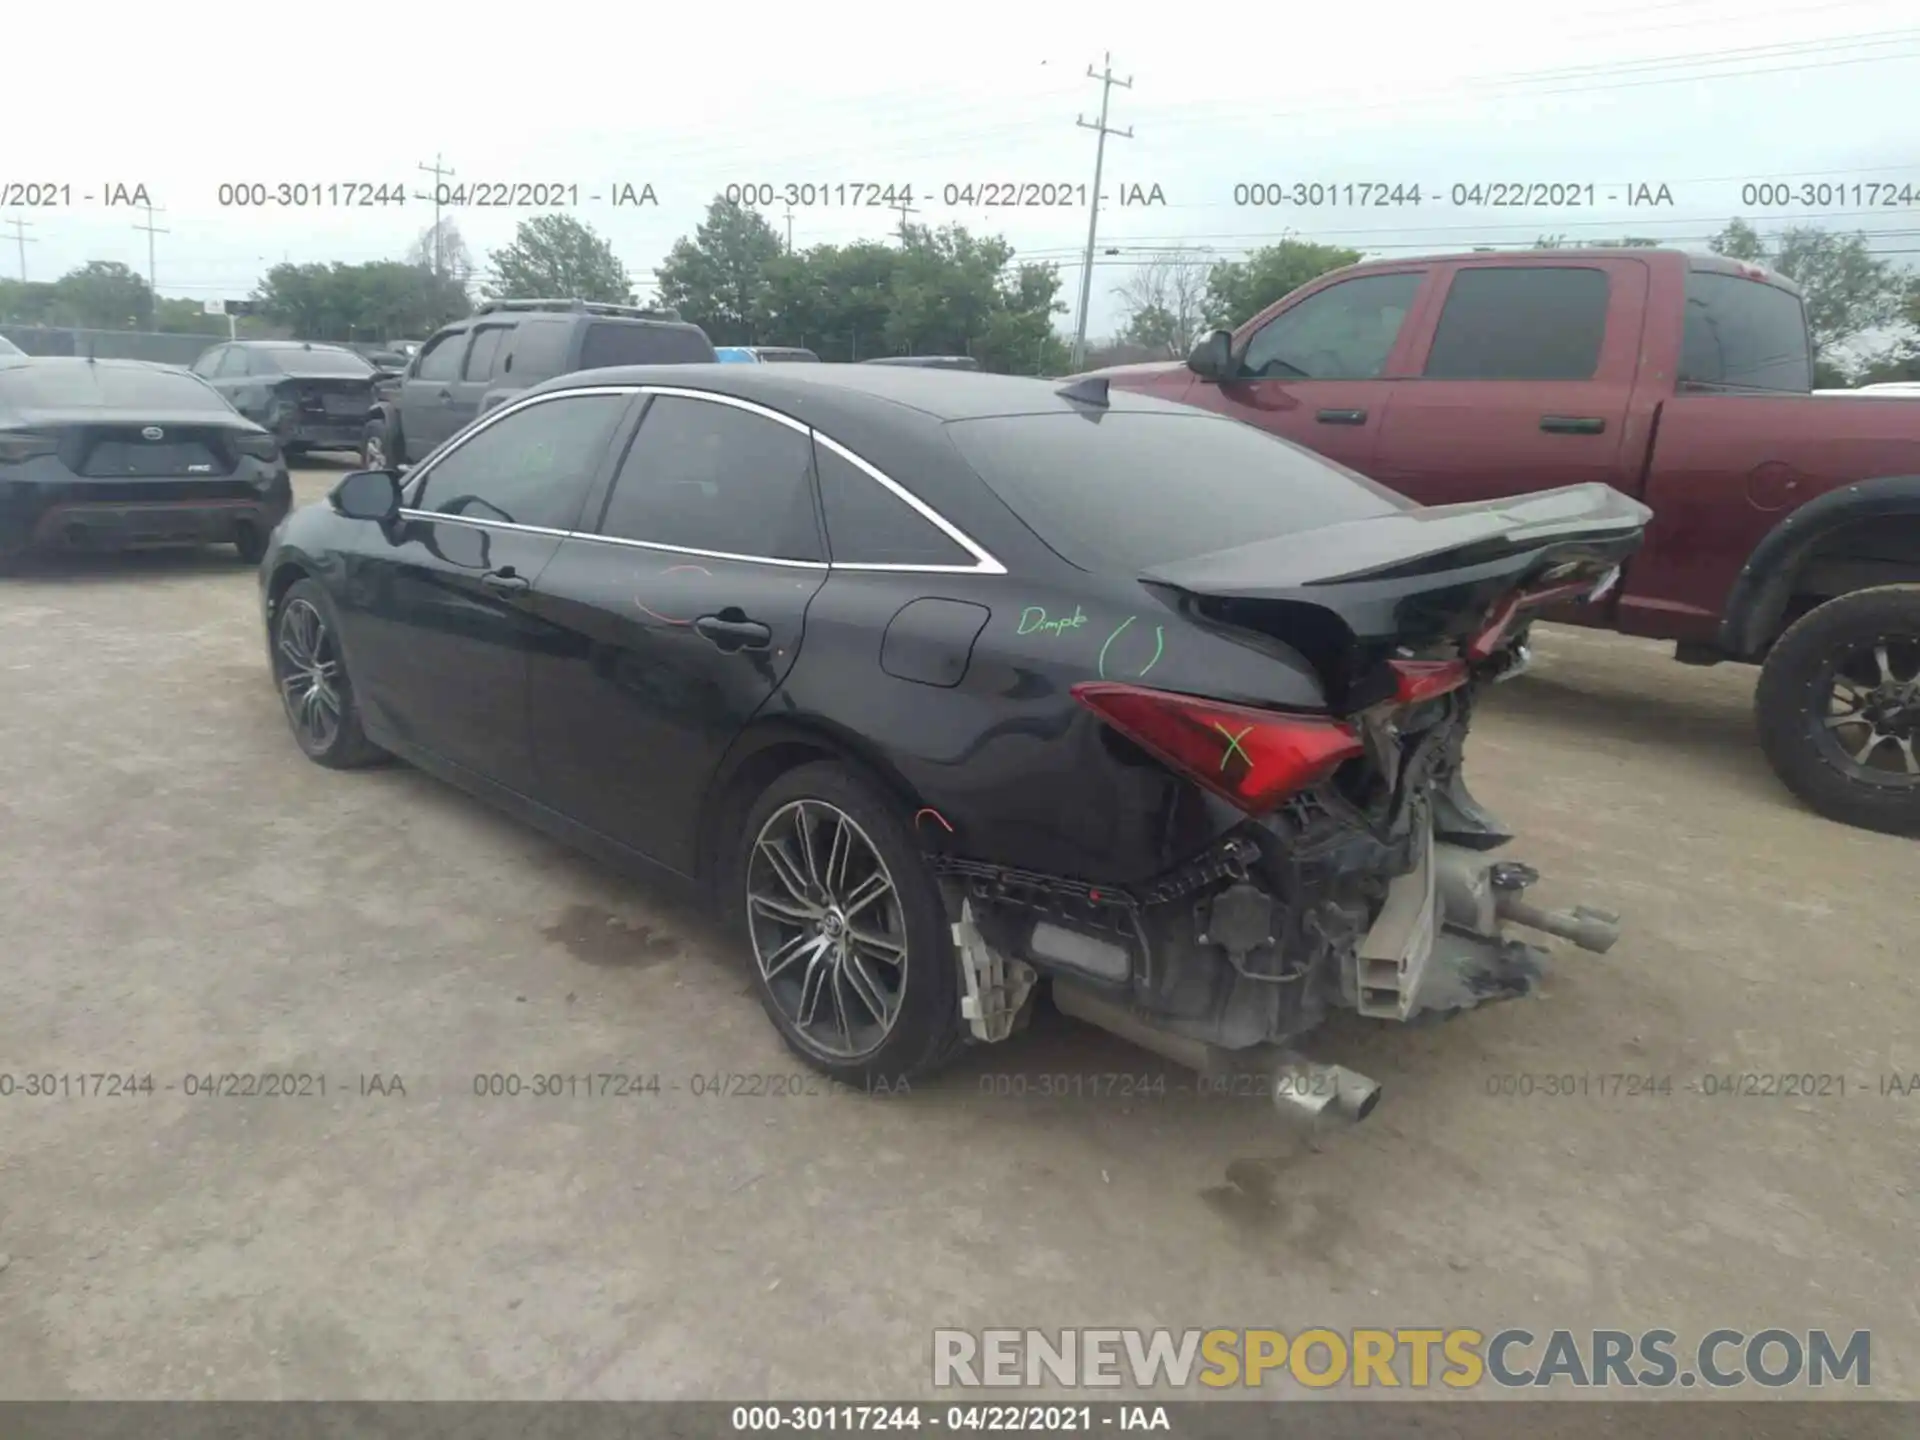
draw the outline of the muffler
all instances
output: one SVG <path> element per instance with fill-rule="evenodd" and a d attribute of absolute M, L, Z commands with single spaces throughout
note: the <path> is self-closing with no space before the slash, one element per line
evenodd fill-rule
<path fill-rule="evenodd" d="M 1375 1081 L 1346 1067 L 1310 1060 L 1295 1053 L 1261 1048 L 1235 1052 L 1166 1030 L 1132 1013 L 1126 1006 L 1081 985 L 1056 977 L 1051 984 L 1055 1005 L 1063 1013 L 1093 1025 L 1207 1077 L 1256 1072 L 1263 1062 L 1271 1064 L 1273 1102 L 1282 1113 L 1324 1123 L 1355 1124 L 1369 1116 L 1379 1103 L 1383 1088 Z"/>

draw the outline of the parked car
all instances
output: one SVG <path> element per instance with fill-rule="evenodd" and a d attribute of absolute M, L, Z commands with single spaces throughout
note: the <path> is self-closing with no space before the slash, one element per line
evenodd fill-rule
<path fill-rule="evenodd" d="M 981 368 L 976 360 L 968 356 L 904 356 L 874 357 L 860 363 L 875 365 L 901 366 L 950 370 L 977 371 Z"/>
<path fill-rule="evenodd" d="M 296 742 L 313 761 L 338 769 L 398 755 L 620 866 L 698 885 L 748 940 L 766 1012 L 801 1059 L 848 1083 L 887 1084 L 1015 1031 L 1042 977 L 1062 1008 L 1191 1064 L 1226 1065 L 1275 1056 L 1339 1007 L 1394 1021 L 1527 991 L 1543 953 L 1502 931 L 1503 917 L 1607 949 L 1614 916 L 1537 911 L 1520 898 L 1534 872 L 1487 854 L 1509 836 L 1466 792 L 1459 765 L 1476 689 L 1513 663 L 1512 630 L 1529 605 L 1606 586 L 1639 538 L 1647 508 L 1599 483 L 1525 499 L 1425 510 L 1299 448 L 1185 407 L 1091 387 L 877 366 L 608 368 L 545 383 L 479 421 L 409 474 L 357 471 L 277 531 L 260 582 L 269 655 Z M 1282 1105 L 1362 1115 L 1378 1096 L 1371 1080 L 1284 1051 L 1274 1096 Z"/>
<path fill-rule="evenodd" d="M 314 450 L 357 450 L 373 401 L 378 371 L 366 358 L 343 346 L 297 341 L 236 341 L 214 346 L 194 360 L 189 370 L 227 398 L 237 411 L 274 433 L 287 456 Z"/>
<path fill-rule="evenodd" d="M 717 348 L 717 357 L 720 363 L 821 363 L 819 356 L 811 350 L 799 347 L 757 346 L 728 346 Z"/>
<path fill-rule="evenodd" d="M 411 361 L 412 353 L 401 348 L 397 345 L 381 344 L 355 344 L 348 347 L 368 361 L 374 368 L 380 380 L 399 376 Z"/>
<path fill-rule="evenodd" d="M 174 367 L 129 360 L 30 358 L 0 365 L 0 567 L 15 564 L 37 551 L 232 543 L 246 562 L 259 561 L 269 533 L 291 507 L 290 473 L 273 435 L 240 415 L 205 382 Z"/>
<path fill-rule="evenodd" d="M 667 363 L 715 363 L 717 356 L 704 331 L 679 320 L 675 312 L 575 300 L 530 299 L 487 302 L 470 318 L 443 327 L 420 350 L 397 383 L 383 386 L 360 440 L 363 463 L 374 469 L 419 461 L 479 415 L 540 382 L 577 371 L 614 366 Z"/>
<path fill-rule="evenodd" d="M 1576 483 L 1609 483 L 1650 503 L 1656 516 L 1623 584 L 1600 604 L 1561 607 L 1550 618 L 1676 641 L 1676 658 L 1695 665 L 1734 660 L 1762 666 L 1755 707 L 1762 747 L 1780 779 L 1816 810 L 1854 826 L 1920 834 L 1920 452 L 1920 408 L 1811 393 L 1812 351 L 1799 290 L 1760 266 L 1676 251 L 1592 249 L 1468 254 L 1364 263 L 1317 278 L 1237 328 L 1212 334 L 1187 361 L 1104 370 L 1112 384 L 1218 411 L 1314 449 L 1428 505 L 1487 500 Z"/>

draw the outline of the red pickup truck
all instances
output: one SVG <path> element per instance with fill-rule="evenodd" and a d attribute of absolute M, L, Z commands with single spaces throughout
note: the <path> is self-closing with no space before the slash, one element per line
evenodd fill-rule
<path fill-rule="evenodd" d="M 1430 506 L 1483 499 L 1600 480 L 1649 504 L 1656 514 L 1622 581 L 1601 602 L 1542 613 L 1548 618 L 1676 641 L 1676 659 L 1702 665 L 1735 660 L 1762 666 L 1755 710 L 1763 749 L 1780 778 L 1812 807 L 1843 822 L 1892 833 L 1920 833 L 1920 401 L 1811 394 L 1812 356 L 1801 293 L 1787 280 L 1751 264 L 1663 249 L 1471 253 L 1364 263 L 1320 276 L 1232 331 L 1214 331 L 1186 361 L 1101 370 L 1111 383 L 1225 413 L 1319 452 Z"/>

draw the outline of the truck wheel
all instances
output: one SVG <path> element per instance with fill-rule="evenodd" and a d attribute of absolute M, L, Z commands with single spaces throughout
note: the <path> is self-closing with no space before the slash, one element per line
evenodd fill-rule
<path fill-rule="evenodd" d="M 360 458 L 362 469 L 379 470 L 398 466 L 404 463 L 403 453 L 404 444 L 396 422 L 383 419 L 375 419 L 368 422 L 363 430 Z"/>
<path fill-rule="evenodd" d="M 1763 667 L 1756 698 L 1756 714 L 1763 752 L 1785 785 L 1819 813 L 1854 826 L 1890 834 L 1920 835 L 1920 585 L 1903 584 L 1858 591 L 1831 600 L 1802 617 L 1777 641 Z"/>

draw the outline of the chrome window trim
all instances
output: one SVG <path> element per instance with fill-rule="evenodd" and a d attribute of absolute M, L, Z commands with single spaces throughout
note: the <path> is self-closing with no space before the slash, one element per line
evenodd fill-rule
<path fill-rule="evenodd" d="M 567 531 L 416 509 L 405 502 L 398 513 L 407 519 L 574 539 L 672 554 L 810 570 L 892 573 L 1007 575 L 1006 567 L 968 535 L 903 486 L 843 444 L 806 423 L 757 402 L 723 393 L 664 385 L 585 385 L 524 397 L 504 404 L 454 437 L 420 463 L 407 478 L 407 497 L 417 501 L 438 465 L 492 425 L 531 406 L 559 399 L 598 395 L 659 395 L 725 405 L 772 420 L 831 450 L 902 501 L 976 559 L 973 565 L 935 565 L 809 561 L 715 551 L 576 530 Z"/>

